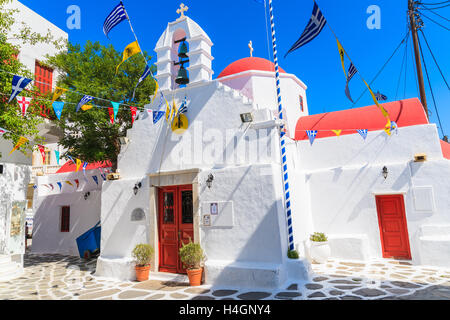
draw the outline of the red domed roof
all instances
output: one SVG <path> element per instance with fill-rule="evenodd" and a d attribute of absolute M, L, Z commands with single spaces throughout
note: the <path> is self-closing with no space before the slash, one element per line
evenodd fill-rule
<path fill-rule="evenodd" d="M 241 59 L 232 63 L 224 69 L 218 78 L 222 78 L 231 75 L 237 74 L 243 72 L 252 70 L 253 71 L 264 71 L 275 72 L 275 64 L 268 60 L 263 58 L 253 57 L 249 57 L 247 58 Z M 286 73 L 281 67 L 280 69 L 280 73 Z"/>
<path fill-rule="evenodd" d="M 297 141 L 309 139 L 305 130 L 318 130 L 317 139 L 337 136 L 330 130 L 344 130 L 341 135 L 357 134 L 356 129 L 367 129 L 370 131 L 383 130 L 386 124 L 386 120 L 377 106 L 372 106 L 359 108 L 301 117 L 298 122 L 296 127 L 295 138 Z M 429 123 L 422 105 L 418 98 L 408 99 L 409 100 L 396 101 L 383 104 L 384 108 L 389 112 L 391 120 L 396 122 L 399 128 L 418 125 L 424 125 Z"/>

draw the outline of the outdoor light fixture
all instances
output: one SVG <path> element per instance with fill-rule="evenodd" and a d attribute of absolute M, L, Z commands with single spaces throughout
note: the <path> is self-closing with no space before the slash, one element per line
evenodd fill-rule
<path fill-rule="evenodd" d="M 386 180 L 388 176 L 388 168 L 385 166 L 384 165 L 382 172 L 384 179 Z"/>
<path fill-rule="evenodd" d="M 242 122 L 245 123 L 249 123 L 253 122 L 253 117 L 251 113 L 245 113 L 240 115 L 241 119 Z"/>
<path fill-rule="evenodd" d="M 136 196 L 139 190 L 140 189 L 142 188 L 142 184 L 140 181 L 138 184 L 137 183 L 133 189 L 135 194 Z"/>
<path fill-rule="evenodd" d="M 88 193 L 85 193 L 84 198 L 86 201 L 87 201 L 90 196 L 90 192 L 86 192 Z"/>
<path fill-rule="evenodd" d="M 211 189 L 214 178 L 215 177 L 211 174 L 210 173 L 206 182 L 208 188 Z"/>

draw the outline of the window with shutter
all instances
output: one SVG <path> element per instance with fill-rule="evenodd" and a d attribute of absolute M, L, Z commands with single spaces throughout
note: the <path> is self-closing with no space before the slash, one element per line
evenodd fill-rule
<path fill-rule="evenodd" d="M 61 232 L 70 232 L 70 207 L 66 206 L 67 207 L 62 207 L 61 214 Z"/>

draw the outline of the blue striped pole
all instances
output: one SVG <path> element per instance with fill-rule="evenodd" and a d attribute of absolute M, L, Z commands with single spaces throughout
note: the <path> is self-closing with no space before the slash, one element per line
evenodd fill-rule
<path fill-rule="evenodd" d="M 286 145 L 286 134 L 284 130 L 284 124 L 280 128 L 280 140 L 281 154 L 283 177 L 284 198 L 285 202 L 286 217 L 287 221 L 288 237 L 288 245 L 290 250 L 295 250 L 294 243 L 292 217 L 290 194 L 289 187 L 289 179 L 287 162 Z M 272 36 L 273 52 L 275 68 L 277 93 L 278 105 L 279 119 L 283 121 L 283 111 L 281 95 L 280 81 L 279 68 L 277 54 L 276 36 L 275 29 L 272 0 L 269 0 L 269 7 L 271 24 Z"/>

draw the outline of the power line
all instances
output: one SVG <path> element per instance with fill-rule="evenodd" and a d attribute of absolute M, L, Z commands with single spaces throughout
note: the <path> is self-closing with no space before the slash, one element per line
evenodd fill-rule
<path fill-rule="evenodd" d="M 450 31 L 450 28 L 448 28 L 445 26 L 434 20 L 426 15 L 422 12 L 421 11 L 421 15 L 425 17 L 441 27 L 449 31 Z"/>
<path fill-rule="evenodd" d="M 425 10 L 433 10 L 445 8 L 450 6 L 450 4 L 446 4 L 446 5 L 439 7 L 430 8 L 426 7 L 426 5 L 423 6 Z"/>
<path fill-rule="evenodd" d="M 443 136 L 445 136 L 445 132 L 444 134 L 442 123 L 439 114 L 435 98 L 433 90 L 431 84 L 427 67 L 422 48 L 419 36 L 418 38 L 418 41 L 421 55 L 426 73 L 427 79 L 431 93 L 432 97 L 436 112 L 436 116 L 437 116 L 441 131 Z"/>
<path fill-rule="evenodd" d="M 398 80 L 395 98 L 396 101 L 398 97 L 398 93 L 400 86 L 402 76 L 405 64 L 405 59 L 407 63 L 407 51 L 408 47 L 409 37 L 408 37 L 406 42 L 404 55 L 403 57 Z"/>
<path fill-rule="evenodd" d="M 437 13 L 432 10 L 430 10 L 430 13 L 432 13 L 436 15 L 449 22 L 450 22 L 450 19 L 447 18 Z"/>
<path fill-rule="evenodd" d="M 409 29 L 407 33 L 405 36 L 401 41 L 392 54 L 382 67 L 374 78 L 370 83 L 369 85 L 370 87 L 373 83 L 378 77 L 382 72 L 394 56 L 401 46 L 409 37 Z M 366 88 L 360 96 L 352 106 L 351 108 L 355 108 L 354 107 L 364 95 L 368 90 L 368 88 Z"/>
<path fill-rule="evenodd" d="M 436 5 L 438 5 L 450 3 L 450 0 L 445 1 L 436 3 L 425 3 L 419 2 L 419 4 L 424 5 L 433 5 L 431 6 Z"/>
<path fill-rule="evenodd" d="M 424 30 L 420 30 L 427 46 L 430 52 L 437 67 L 438 68 L 441 75 L 444 81 L 447 86 L 447 87 L 450 91 L 450 87 L 436 59 L 429 45 L 426 37 L 423 31 Z"/>

